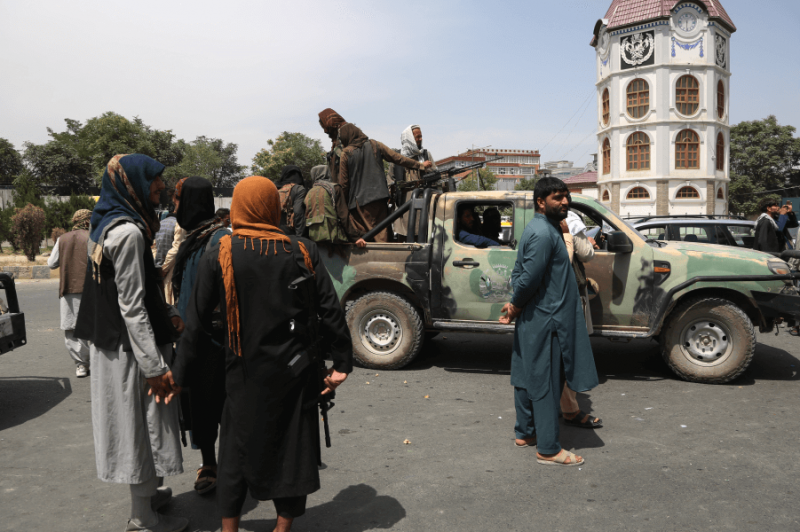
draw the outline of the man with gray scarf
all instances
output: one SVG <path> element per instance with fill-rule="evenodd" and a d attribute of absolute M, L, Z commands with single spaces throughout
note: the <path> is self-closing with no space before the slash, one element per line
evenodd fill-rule
<path fill-rule="evenodd" d="M 420 162 L 430 161 L 431 165 L 430 171 L 436 171 L 437 169 L 433 158 L 429 151 L 422 147 L 423 138 L 420 126 L 413 123 L 405 129 L 401 134 L 401 155 Z M 407 169 L 400 166 L 392 164 L 389 169 L 389 174 L 394 182 L 405 181 L 416 181 L 420 179 L 421 175 L 418 170 Z M 402 218 L 395 221 L 393 225 L 393 230 L 395 234 L 406 236 L 408 221 L 408 212 Z M 408 191 L 401 200 L 407 201 L 411 195 Z"/>

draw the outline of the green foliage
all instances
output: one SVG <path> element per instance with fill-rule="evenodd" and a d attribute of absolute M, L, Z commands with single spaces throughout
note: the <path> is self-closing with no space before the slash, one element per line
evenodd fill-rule
<path fill-rule="evenodd" d="M 23 171 L 14 181 L 14 190 L 12 194 L 12 202 L 15 208 L 20 209 L 30 203 L 43 209 L 45 202 L 41 197 L 42 193 L 34 176 L 29 171 Z"/>
<path fill-rule="evenodd" d="M 515 186 L 515 190 L 520 191 L 533 191 L 536 183 L 538 182 L 538 178 L 534 177 L 526 178 L 519 181 Z"/>
<path fill-rule="evenodd" d="M 275 140 L 267 140 L 268 148 L 262 150 L 254 157 L 251 169 L 254 175 L 258 175 L 270 178 L 274 181 L 278 179 L 282 168 L 286 165 L 295 165 L 301 168 L 304 178 L 309 181 L 311 168 L 317 165 L 325 164 L 325 152 L 320 141 L 309 137 L 301 133 L 282 132 Z"/>
<path fill-rule="evenodd" d="M 11 142 L 3 138 L 0 138 L 0 184 L 5 185 L 10 185 L 16 176 L 23 172 L 24 169 L 22 156 L 15 148 Z"/>
<path fill-rule="evenodd" d="M 19 249 L 14 238 L 13 227 L 11 219 L 16 210 L 13 206 L 9 206 L 4 209 L 0 210 L 0 242 L 8 241 L 15 252 Z"/>
<path fill-rule="evenodd" d="M 72 218 L 75 212 L 81 209 L 93 210 L 95 202 L 91 197 L 84 195 L 71 195 L 68 201 L 64 201 L 54 198 L 47 202 L 44 208 L 46 215 L 46 224 L 44 230 L 47 236 L 54 230 L 59 228 L 65 230 L 65 232 L 71 231 L 73 226 L 72 222 Z"/>
<path fill-rule="evenodd" d="M 237 157 L 238 146 L 233 143 L 224 144 L 223 140 L 200 136 L 190 143 L 186 143 L 181 140 L 177 144 L 183 150 L 183 158 L 179 164 L 168 168 L 163 175 L 168 187 L 172 187 L 181 178 L 191 176 L 201 176 L 210 180 L 215 187 L 232 187 L 243 177 L 243 173 L 246 167 L 238 164 Z"/>
<path fill-rule="evenodd" d="M 800 172 L 797 168 L 800 164 L 800 139 L 794 136 L 796 129 L 791 126 L 779 126 L 776 116 L 772 115 L 763 120 L 747 121 L 739 123 L 731 128 L 730 146 L 730 172 L 731 182 L 729 196 L 729 211 L 733 213 L 750 214 L 754 212 L 752 205 L 760 200 L 752 195 L 765 191 L 771 191 L 793 185 L 800 185 Z"/>
<path fill-rule="evenodd" d="M 31 204 L 28 204 L 17 212 L 12 218 L 14 237 L 18 246 L 22 249 L 29 261 L 34 261 L 36 256 L 39 252 L 39 245 L 42 239 L 42 233 L 45 227 L 46 219 L 45 211 L 41 208 Z"/>
<path fill-rule="evenodd" d="M 498 179 L 493 172 L 487 168 L 479 169 L 480 176 L 480 180 L 477 179 L 474 170 L 469 177 L 464 178 L 457 186 L 458 191 L 469 192 L 467 191 L 490 190 L 494 190 Z"/>

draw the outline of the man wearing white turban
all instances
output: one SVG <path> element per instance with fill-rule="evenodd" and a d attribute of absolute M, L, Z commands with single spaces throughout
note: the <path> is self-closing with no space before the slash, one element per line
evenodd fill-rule
<path fill-rule="evenodd" d="M 429 151 L 422 147 L 422 133 L 419 125 L 413 124 L 407 127 L 401 134 L 401 148 L 400 153 L 404 156 L 420 162 L 430 161 L 432 166 L 428 171 L 436 171 L 437 169 L 433 158 Z M 420 175 L 419 171 L 406 169 L 397 165 L 393 165 L 389 170 L 389 174 L 395 182 L 400 181 L 415 181 L 420 179 Z M 393 230 L 395 234 L 406 236 L 407 231 L 408 219 L 408 212 L 402 218 L 395 221 L 393 225 Z M 411 195 L 408 191 L 402 201 L 407 201 Z"/>

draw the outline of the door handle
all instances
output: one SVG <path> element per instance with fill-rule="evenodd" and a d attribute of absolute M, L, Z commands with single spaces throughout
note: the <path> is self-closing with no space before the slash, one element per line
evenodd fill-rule
<path fill-rule="evenodd" d="M 479 263 L 474 261 L 470 258 L 467 258 L 463 260 L 457 260 L 452 262 L 453 266 L 462 267 L 468 266 L 473 267 L 477 267 L 481 264 Z"/>

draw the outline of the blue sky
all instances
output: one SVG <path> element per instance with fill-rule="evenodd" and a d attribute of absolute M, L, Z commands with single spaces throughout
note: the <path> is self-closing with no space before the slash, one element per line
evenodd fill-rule
<path fill-rule="evenodd" d="M 588 45 L 595 21 L 604 15 L 611 0 L 573 0 L 513 2 L 321 1 L 264 2 L 260 1 L 195 2 L 90 0 L 78 2 L 0 0 L 0 135 L 21 148 L 23 141 L 46 142 L 46 127 L 64 130 L 63 118 L 86 119 L 111 110 L 128 117 L 138 116 L 154 128 L 169 129 L 188 141 L 202 134 L 238 144 L 240 163 L 249 164 L 254 154 L 282 131 L 298 131 L 325 140 L 316 114 L 330 106 L 372 137 L 398 148 L 400 132 L 410 123 L 422 124 L 426 146 L 439 159 L 475 145 L 540 150 L 543 161 L 566 158 L 584 166 L 595 147 L 594 50 Z M 785 0 L 721 0 L 739 30 L 731 38 L 731 124 L 775 114 L 780 123 L 800 126 L 800 2 Z"/>

